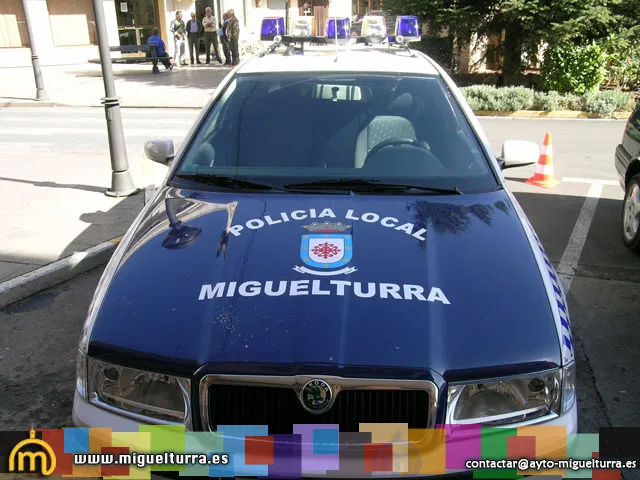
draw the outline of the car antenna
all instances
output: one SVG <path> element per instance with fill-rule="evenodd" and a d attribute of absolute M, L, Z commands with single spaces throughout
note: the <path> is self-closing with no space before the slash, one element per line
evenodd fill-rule
<path fill-rule="evenodd" d="M 336 48 L 336 56 L 334 62 L 338 62 L 339 47 L 338 42 L 338 18 L 334 16 L 334 23 L 335 27 L 334 29 L 334 33 Z"/>

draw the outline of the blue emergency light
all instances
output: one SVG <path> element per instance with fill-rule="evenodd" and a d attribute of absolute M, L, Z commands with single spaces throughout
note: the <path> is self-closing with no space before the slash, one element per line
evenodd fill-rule
<path fill-rule="evenodd" d="M 335 43 L 341 45 L 352 43 L 363 43 L 367 46 L 383 42 L 386 38 L 388 43 L 402 48 L 408 48 L 408 43 L 421 41 L 421 25 L 418 17 L 411 15 L 401 15 L 396 18 L 394 32 L 389 32 L 386 27 L 385 18 L 381 16 L 365 16 L 362 23 L 362 29 L 356 37 L 351 38 L 350 18 L 346 17 L 330 17 L 326 22 L 326 36 L 315 36 L 312 17 L 299 17 L 292 28 L 293 34 L 288 36 L 285 31 L 285 22 L 284 17 L 263 17 L 261 25 L 261 40 L 274 42 L 262 55 L 272 53 L 278 48 L 283 45 L 287 47 L 286 56 L 304 52 L 304 44 L 309 42 L 319 44 Z M 300 43 L 300 47 L 294 46 Z"/>
<path fill-rule="evenodd" d="M 266 17 L 262 19 L 261 30 L 261 41 L 269 41 L 273 40 L 276 36 L 280 35 L 281 36 L 285 34 L 285 26 L 283 17 Z"/>
<path fill-rule="evenodd" d="M 400 43 L 417 41 L 421 41 L 421 29 L 419 20 L 417 16 L 412 16 L 406 15 L 404 16 L 398 16 L 396 20 L 396 25 L 395 30 L 396 40 Z"/>
<path fill-rule="evenodd" d="M 346 18 L 330 18 L 327 23 L 327 39 L 329 40 L 337 38 L 340 39 L 348 39 L 350 34 L 350 29 L 349 18 L 345 17 Z M 336 33 L 336 22 L 337 24 L 337 36 Z"/>

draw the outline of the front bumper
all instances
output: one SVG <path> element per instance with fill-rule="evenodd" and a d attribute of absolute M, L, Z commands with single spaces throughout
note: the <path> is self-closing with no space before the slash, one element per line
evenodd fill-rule
<path fill-rule="evenodd" d="M 74 398 L 73 412 L 72 416 L 74 425 L 78 427 L 109 427 L 115 432 L 137 432 L 140 426 L 145 424 L 103 409 L 89 403 L 79 396 L 77 391 Z M 357 472 L 356 467 L 362 472 L 362 446 L 355 446 L 354 454 L 351 460 L 349 454 L 344 455 L 340 452 L 340 471 L 345 473 L 330 472 L 326 473 L 322 472 L 315 474 L 305 472 L 304 478 L 357 478 L 359 474 L 350 472 Z M 549 421 L 534 424 L 535 427 L 565 427 L 567 435 L 578 433 L 577 402 L 570 411 Z M 392 478 L 399 477 L 404 479 L 415 478 L 473 478 L 471 472 L 465 471 L 457 471 L 443 475 L 439 474 L 433 475 L 415 475 L 410 476 L 406 473 L 387 473 L 373 474 L 374 477 Z M 553 450 L 543 451 L 539 448 L 536 449 L 536 458 L 556 458 L 558 443 L 550 442 L 554 446 Z M 255 467 L 244 473 L 236 467 L 235 474 L 255 478 Z M 446 448 L 451 448 L 451 444 L 448 439 Z M 532 435 L 543 435 L 543 433 L 532 433 Z M 307 451 L 312 451 L 312 447 L 308 446 Z M 457 441 L 454 435 L 453 444 Z M 576 437 L 572 437 L 569 441 L 573 441 Z M 305 444 L 301 448 L 305 452 Z M 435 454 L 433 450 L 429 455 Z M 469 438 L 465 435 L 464 440 Z"/>
<path fill-rule="evenodd" d="M 84 428 L 91 428 L 102 427 L 111 428 L 113 432 L 139 432 L 139 427 L 145 424 L 132 419 L 103 409 L 91 404 L 82 398 L 76 390 L 74 397 L 72 419 L 74 426 Z"/>

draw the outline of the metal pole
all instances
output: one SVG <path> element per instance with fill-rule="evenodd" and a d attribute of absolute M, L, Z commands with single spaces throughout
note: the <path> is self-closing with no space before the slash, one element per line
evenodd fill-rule
<path fill-rule="evenodd" d="M 284 32 L 281 34 L 284 35 L 288 35 L 288 0 L 285 0 L 285 7 L 284 26 Z"/>
<path fill-rule="evenodd" d="M 36 95 L 36 100 L 40 101 L 48 98 L 44 88 L 44 85 L 35 43 L 28 7 L 28 0 L 22 0 L 23 8 L 25 16 L 25 21 L 27 26 L 27 30 L 31 52 L 31 56 L 37 90 Z"/>
<path fill-rule="evenodd" d="M 106 196 L 118 197 L 131 195 L 137 193 L 138 189 L 134 187 L 128 164 L 119 100 L 116 96 L 114 80 L 110 56 L 110 51 L 106 27 L 103 0 L 93 0 L 94 11 L 105 92 L 105 96 L 101 100 L 105 108 L 112 172 L 112 180 L 111 189 L 105 192 Z"/>

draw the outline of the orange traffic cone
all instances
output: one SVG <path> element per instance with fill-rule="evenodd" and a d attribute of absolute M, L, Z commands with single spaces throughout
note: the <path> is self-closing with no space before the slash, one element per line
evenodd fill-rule
<path fill-rule="evenodd" d="M 556 186 L 561 182 L 554 178 L 553 172 L 552 149 L 551 134 L 547 132 L 544 139 L 538 163 L 536 165 L 536 169 L 534 175 L 524 182 L 526 183 L 545 188 L 551 188 Z"/>

